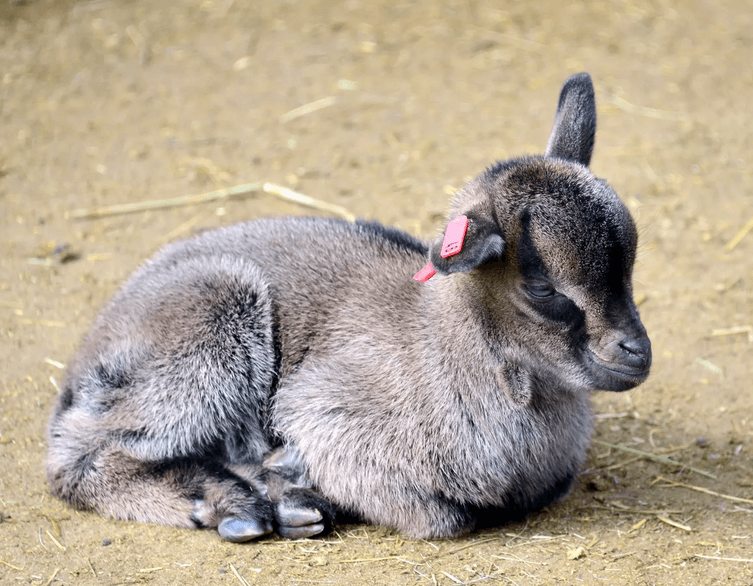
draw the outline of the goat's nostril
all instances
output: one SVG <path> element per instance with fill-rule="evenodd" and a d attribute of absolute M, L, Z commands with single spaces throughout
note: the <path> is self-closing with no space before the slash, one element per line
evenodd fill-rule
<path fill-rule="evenodd" d="M 645 336 L 637 338 L 627 338 L 619 342 L 619 347 L 634 360 L 637 359 L 642 361 L 645 363 L 649 361 L 651 356 L 651 344 L 649 338 Z"/>

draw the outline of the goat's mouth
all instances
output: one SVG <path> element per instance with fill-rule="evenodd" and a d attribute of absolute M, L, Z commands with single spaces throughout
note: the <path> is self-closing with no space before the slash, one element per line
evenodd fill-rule
<path fill-rule="evenodd" d="M 621 362 L 604 360 L 591 350 L 586 350 L 584 354 L 593 382 L 594 387 L 600 390 L 620 392 L 634 388 L 646 380 L 650 371 L 651 362 L 650 358 L 641 364 L 626 364 Z"/>

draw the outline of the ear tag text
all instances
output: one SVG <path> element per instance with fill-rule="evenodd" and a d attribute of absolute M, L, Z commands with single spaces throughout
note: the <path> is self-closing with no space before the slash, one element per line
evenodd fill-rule
<path fill-rule="evenodd" d="M 461 252 L 462 250 L 469 223 L 467 216 L 462 215 L 449 222 L 444 236 L 443 243 L 440 253 L 442 258 L 447 258 L 455 255 Z M 431 262 L 430 262 L 417 273 L 413 277 L 414 280 L 424 283 L 434 276 L 436 272 Z"/>
<path fill-rule="evenodd" d="M 442 258 L 447 258 L 456 255 L 462 250 L 469 223 L 467 216 L 461 215 L 449 222 L 445 234 L 442 247 L 440 254 Z"/>

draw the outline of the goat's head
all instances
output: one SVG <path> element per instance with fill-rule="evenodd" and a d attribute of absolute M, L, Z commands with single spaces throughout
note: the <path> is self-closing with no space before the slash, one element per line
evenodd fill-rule
<path fill-rule="evenodd" d="M 563 86 L 552 133 L 544 156 L 515 159 L 495 165 L 465 186 L 453 201 L 450 217 L 467 216 L 470 222 L 461 253 L 442 259 L 440 238 L 431 246 L 430 259 L 439 274 L 466 273 L 481 311 L 487 311 L 498 329 L 509 360 L 527 363 L 542 377 L 555 376 L 572 387 L 621 391 L 638 385 L 647 377 L 651 363 L 651 345 L 633 300 L 632 275 L 638 236 L 628 210 L 605 181 L 595 177 L 588 168 L 594 143 L 596 116 L 593 87 L 587 73 L 571 77 Z"/>

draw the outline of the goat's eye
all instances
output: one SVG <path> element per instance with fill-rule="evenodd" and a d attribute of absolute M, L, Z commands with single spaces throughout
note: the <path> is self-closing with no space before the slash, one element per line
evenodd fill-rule
<path fill-rule="evenodd" d="M 535 299 L 541 300 L 553 297 L 556 293 L 555 288 L 549 283 L 541 281 L 543 282 L 528 283 L 524 285 L 525 290 L 529 295 Z"/>

